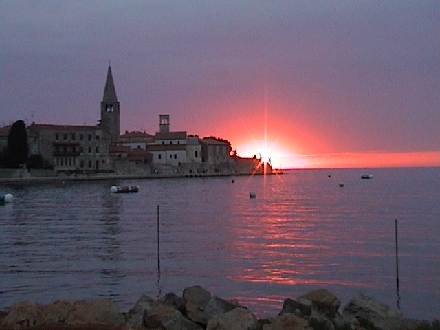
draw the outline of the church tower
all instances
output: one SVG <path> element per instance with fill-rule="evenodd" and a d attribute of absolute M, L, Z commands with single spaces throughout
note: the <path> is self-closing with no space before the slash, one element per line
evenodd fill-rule
<path fill-rule="evenodd" d="M 101 104 L 101 119 L 100 124 L 102 128 L 105 135 L 110 139 L 113 144 L 119 141 L 120 133 L 120 104 L 117 97 L 112 75 L 111 66 L 109 65 L 105 86 L 104 91 L 103 98 Z"/>
<path fill-rule="evenodd" d="M 169 131 L 170 123 L 169 119 L 169 115 L 159 115 L 159 132 L 162 133 L 168 133 Z"/>

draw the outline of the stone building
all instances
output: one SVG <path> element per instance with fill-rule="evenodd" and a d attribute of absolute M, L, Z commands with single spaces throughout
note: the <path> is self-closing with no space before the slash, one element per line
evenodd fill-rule
<path fill-rule="evenodd" d="M 30 154 L 39 154 L 47 161 L 54 166 L 55 171 L 109 171 L 113 168 L 109 158 L 110 145 L 118 143 L 120 136 L 120 104 L 117 98 L 111 68 L 109 65 L 101 106 L 101 117 L 98 125 L 94 126 L 62 125 L 40 124 L 32 123 L 28 128 L 28 138 Z"/>
<path fill-rule="evenodd" d="M 41 155 L 45 161 L 52 165 L 57 172 L 86 172 L 90 173 L 103 172 L 113 172 L 119 174 L 179 174 L 183 175 L 253 173 L 257 163 L 256 160 L 249 160 L 230 156 L 231 148 L 229 141 L 213 137 L 200 139 L 198 135 L 188 135 L 186 131 L 170 131 L 170 120 L 169 115 L 159 115 L 159 131 L 152 135 L 139 131 L 120 133 L 120 105 L 116 92 L 111 68 L 109 65 L 102 100 L 100 104 L 100 117 L 99 124 L 95 126 L 59 125 L 32 123 L 28 128 L 28 141 L 30 154 Z M 7 146 L 7 137 L 11 126 L 7 126 L 0 129 L 0 148 Z"/>

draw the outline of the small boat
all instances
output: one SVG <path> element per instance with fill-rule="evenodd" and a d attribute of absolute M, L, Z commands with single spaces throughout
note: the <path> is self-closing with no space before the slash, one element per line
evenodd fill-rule
<path fill-rule="evenodd" d="M 369 174 L 363 174 L 365 175 L 361 175 L 361 179 L 372 179 L 373 177 L 373 175 Z"/>
<path fill-rule="evenodd" d="M 11 203 L 13 200 L 13 195 L 11 194 L 6 194 L 4 195 L 0 195 L 0 203 Z"/>
<path fill-rule="evenodd" d="M 135 185 L 131 185 L 133 186 L 112 186 L 110 190 L 113 193 L 132 193 L 137 192 L 139 191 L 139 187 Z"/>

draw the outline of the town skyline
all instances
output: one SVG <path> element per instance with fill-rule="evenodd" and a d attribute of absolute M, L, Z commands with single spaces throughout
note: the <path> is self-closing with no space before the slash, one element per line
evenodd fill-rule
<path fill-rule="evenodd" d="M 435 1 L 392 1 L 388 2 L 372 1 L 364 4 L 343 2 L 321 3 L 277 1 L 269 3 L 228 2 L 144 2 L 94 1 L 80 5 L 46 0 L 38 3 L 0 1 L 0 16 L 2 60 L 1 67 L 3 77 L 0 88 L 3 101 L 0 124 L 9 124 L 19 119 L 44 124 L 96 125 L 106 68 L 110 60 L 121 105 L 121 131 L 156 131 L 158 114 L 170 114 L 172 129 L 202 136 L 216 136 L 229 140 L 240 156 L 251 156 L 267 149 L 275 167 L 440 166 L 440 99 L 438 95 L 440 76 L 438 48 L 440 43 L 437 15 L 440 5 Z"/>

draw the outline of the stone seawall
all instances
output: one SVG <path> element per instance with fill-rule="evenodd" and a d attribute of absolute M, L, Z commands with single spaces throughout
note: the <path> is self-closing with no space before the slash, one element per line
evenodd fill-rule
<path fill-rule="evenodd" d="M 436 330 L 440 329 L 440 321 L 429 322 L 404 318 L 400 312 L 371 297 L 357 293 L 341 311 L 340 301 L 336 296 L 324 289 L 313 291 L 297 298 L 286 298 L 281 311 L 271 318 L 259 319 L 250 311 L 236 301 L 226 300 L 212 294 L 201 286 L 196 285 L 183 290 L 183 294 L 179 296 L 173 293 L 169 293 L 157 300 L 143 295 L 128 312 L 120 312 L 109 298 L 85 301 L 59 301 L 46 305 L 39 305 L 32 301 L 17 302 L 6 312 L 0 313 L 0 329 L 79 329 L 101 329 L 194 330 L 358 330 L 422 330 L 427 329 Z"/>

